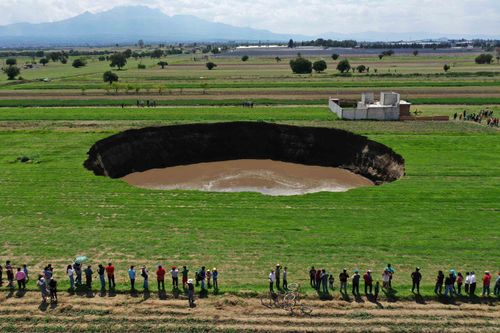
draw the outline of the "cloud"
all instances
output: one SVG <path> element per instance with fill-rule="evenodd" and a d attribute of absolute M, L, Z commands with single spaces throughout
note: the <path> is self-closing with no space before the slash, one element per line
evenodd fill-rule
<path fill-rule="evenodd" d="M 274 32 L 316 35 L 327 32 L 349 33 L 370 31 L 389 32 L 409 32 L 430 31 L 438 33 L 469 34 L 493 34 L 500 31 L 500 2 L 496 0 L 451 0 L 445 1 L 425 0 L 272 0 L 133 0 L 8 0 L 0 0 L 0 25 L 18 22 L 35 22 L 56 21 L 80 14 L 85 11 L 97 12 L 123 5 L 145 5 L 160 9 L 168 15 L 187 14 L 198 16 L 208 20 L 243 26 L 270 30 Z"/>

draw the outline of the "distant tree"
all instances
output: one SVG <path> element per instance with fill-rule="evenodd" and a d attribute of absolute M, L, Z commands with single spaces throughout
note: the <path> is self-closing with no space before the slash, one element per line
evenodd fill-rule
<path fill-rule="evenodd" d="M 214 63 L 212 62 L 207 62 L 206 65 L 207 69 L 210 70 L 214 69 L 214 68 L 218 66 Z"/>
<path fill-rule="evenodd" d="M 111 71 L 106 71 L 103 75 L 103 81 L 109 83 L 110 85 L 114 82 L 117 82 L 118 80 L 118 75 L 114 73 Z"/>
<path fill-rule="evenodd" d="M 40 51 L 36 51 L 35 54 L 36 57 L 40 58 L 44 57 L 45 53 L 43 50 L 38 50 Z"/>
<path fill-rule="evenodd" d="M 9 66 L 13 66 L 17 64 L 17 59 L 13 58 L 8 58 L 5 63 Z"/>
<path fill-rule="evenodd" d="M 413 53 L 414 56 L 416 56 L 420 53 L 419 52 L 418 50 L 414 50 Z"/>
<path fill-rule="evenodd" d="M 73 61 L 72 65 L 74 68 L 78 68 L 86 66 L 86 61 L 83 59 L 78 58 Z"/>
<path fill-rule="evenodd" d="M 391 49 L 391 50 L 384 51 L 381 53 L 385 56 L 390 56 L 394 55 L 395 52 Z"/>
<path fill-rule="evenodd" d="M 451 67 L 447 64 L 446 64 L 443 66 L 443 69 L 446 73 Z"/>
<path fill-rule="evenodd" d="M 364 65 L 358 65 L 356 68 L 356 70 L 360 73 L 362 73 L 366 71 L 367 69 L 368 68 Z"/>
<path fill-rule="evenodd" d="M 105 61 L 106 59 L 106 57 L 104 56 L 99 56 L 98 59 L 100 61 Z"/>
<path fill-rule="evenodd" d="M 295 47 L 295 43 L 294 43 L 293 39 L 290 39 L 288 43 L 288 48 L 293 48 Z"/>
<path fill-rule="evenodd" d="M 491 64 L 492 60 L 493 60 L 493 56 L 490 54 L 480 54 L 475 58 L 475 62 L 478 64 Z"/>
<path fill-rule="evenodd" d="M 40 62 L 39 60 L 40 64 L 42 64 L 44 67 L 47 63 L 48 65 L 49 60 L 46 58 L 42 58 L 41 60 L 40 58 Z"/>
<path fill-rule="evenodd" d="M 66 64 L 68 60 L 67 59 L 66 57 L 62 57 L 60 60 L 60 61 L 62 64 Z"/>
<path fill-rule="evenodd" d="M 348 72 L 351 68 L 350 64 L 348 60 L 349 59 L 344 59 L 340 61 L 337 66 L 337 70 L 341 72 L 341 73 Z"/>
<path fill-rule="evenodd" d="M 327 68 L 327 63 L 323 60 L 319 60 L 313 63 L 313 69 L 318 73 L 320 73 L 326 70 Z"/>
<path fill-rule="evenodd" d="M 500 47 L 496 47 L 496 57 L 497 63 L 500 63 Z"/>
<path fill-rule="evenodd" d="M 146 69 L 146 65 L 141 63 L 140 62 L 137 66 L 138 69 Z"/>
<path fill-rule="evenodd" d="M 290 66 L 294 74 L 308 74 L 312 72 L 312 62 L 304 58 L 300 57 L 298 57 L 298 58 L 290 60 Z"/>
<path fill-rule="evenodd" d="M 164 51 L 160 49 L 156 49 L 151 52 L 151 58 L 160 58 L 164 55 Z"/>
<path fill-rule="evenodd" d="M 384 56 L 384 54 L 379 54 L 378 56 L 381 61 Z"/>
<path fill-rule="evenodd" d="M 8 78 L 8 80 L 13 80 L 20 74 L 20 70 L 17 66 L 13 65 L 11 65 L 3 69 L 2 67 L 2 69 L 7 76 Z"/>
<path fill-rule="evenodd" d="M 276 56 L 275 59 L 276 62 L 278 63 L 282 61 L 282 59 L 278 56 Z"/>
<path fill-rule="evenodd" d="M 127 59 L 131 57 L 132 53 L 132 50 L 130 49 L 126 49 L 123 53 L 124 55 Z"/>
<path fill-rule="evenodd" d="M 249 56 L 247 55 L 244 55 L 244 57 L 243 55 L 241 59 L 244 63 L 245 62 L 249 60 Z"/>
<path fill-rule="evenodd" d="M 137 44 L 138 44 L 138 45 L 141 49 L 144 48 L 144 44 L 145 45 L 143 40 L 141 39 L 140 39 Z"/>
<path fill-rule="evenodd" d="M 157 63 L 157 65 L 161 66 L 162 70 L 163 68 L 164 70 L 165 66 L 168 66 L 168 63 L 165 61 L 161 61 Z"/>
<path fill-rule="evenodd" d="M 118 53 L 120 52 L 112 54 L 109 58 L 110 60 L 110 66 L 113 67 L 118 67 L 119 70 L 125 66 L 127 62 L 127 59 L 123 53 Z"/>
<path fill-rule="evenodd" d="M 334 61 L 338 59 L 339 58 L 339 54 L 333 53 L 331 56 L 331 57 Z"/>

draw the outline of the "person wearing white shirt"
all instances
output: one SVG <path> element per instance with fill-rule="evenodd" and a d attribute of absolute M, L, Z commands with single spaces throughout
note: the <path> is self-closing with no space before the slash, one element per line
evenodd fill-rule
<path fill-rule="evenodd" d="M 470 273 L 468 272 L 466 272 L 465 283 L 465 293 L 468 294 L 469 294 L 470 290 Z"/>
<path fill-rule="evenodd" d="M 275 274 L 274 270 L 272 270 L 269 275 L 269 284 L 270 292 L 274 292 L 273 286 L 275 281 Z"/>
<path fill-rule="evenodd" d="M 470 287 L 469 292 L 470 290 L 470 295 L 475 295 L 476 283 L 477 285 L 476 277 L 474 272 L 471 272 L 470 279 Z"/>
<path fill-rule="evenodd" d="M 72 265 L 68 265 L 67 268 L 67 275 L 69 279 L 70 285 L 70 289 L 73 290 L 74 290 L 75 284 L 74 276 L 75 272 Z"/>

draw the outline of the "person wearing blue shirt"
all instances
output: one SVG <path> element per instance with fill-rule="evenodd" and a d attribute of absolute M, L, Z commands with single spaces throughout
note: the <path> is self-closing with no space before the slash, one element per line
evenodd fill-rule
<path fill-rule="evenodd" d="M 218 290 L 219 289 L 218 284 L 218 273 L 217 268 L 214 267 L 212 271 L 212 275 L 213 283 L 214 290 Z"/>
<path fill-rule="evenodd" d="M 128 272 L 131 285 L 131 290 L 133 291 L 135 290 L 135 286 L 136 272 L 134 268 L 134 266 L 130 266 L 130 270 L 129 268 Z"/>

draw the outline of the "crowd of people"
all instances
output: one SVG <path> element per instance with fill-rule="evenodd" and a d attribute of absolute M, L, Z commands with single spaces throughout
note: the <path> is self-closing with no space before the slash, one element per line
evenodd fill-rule
<path fill-rule="evenodd" d="M 499 118 L 494 116 L 494 111 L 485 109 L 487 110 L 480 110 L 480 112 L 476 113 L 475 112 L 469 113 L 465 110 L 459 113 L 455 112 L 453 116 L 453 120 L 474 121 L 472 122 L 482 123 L 485 119 L 487 126 L 494 127 L 499 127 Z"/>
<path fill-rule="evenodd" d="M 351 292 L 354 297 L 360 297 L 360 284 L 362 280 L 364 284 L 364 294 L 372 297 L 376 301 L 381 290 L 392 291 L 392 283 L 395 270 L 391 264 L 387 264 L 380 276 L 380 281 L 375 277 L 370 269 L 366 270 L 361 276 L 359 269 L 354 270 L 351 277 L 346 267 L 338 274 L 340 294 L 348 295 L 348 286 L 350 281 Z M 434 292 L 438 295 L 443 295 L 443 285 L 444 287 L 444 296 L 462 295 L 462 286 L 468 296 L 472 296 L 476 295 L 476 290 L 477 280 L 474 272 L 467 272 L 464 279 L 461 272 L 451 269 L 447 277 L 439 270 L 436 280 Z M 327 272 L 326 269 L 316 269 L 313 265 L 308 272 L 310 286 L 322 294 L 329 294 L 329 290 L 334 290 L 335 279 L 334 275 Z M 270 292 L 287 290 L 287 280 L 288 272 L 287 267 L 282 268 L 279 264 L 271 271 L 268 278 Z M 411 292 L 420 295 L 420 284 L 422 280 L 422 274 L 417 266 L 410 276 L 412 284 Z M 490 296 L 490 286 L 492 282 L 492 277 L 489 271 L 485 271 L 482 281 L 482 296 Z M 500 296 L 500 272 L 498 272 L 494 285 L 493 295 Z"/>
<path fill-rule="evenodd" d="M 94 277 L 98 277 L 101 293 L 106 291 L 106 279 L 109 292 L 116 289 L 115 274 L 115 268 L 113 264 L 109 262 L 106 266 L 99 264 L 95 272 L 91 264 L 86 266 L 79 262 L 74 262 L 67 266 L 65 273 L 68 279 L 71 291 L 85 290 L 91 292 L 93 288 Z M 171 266 L 169 273 L 171 277 L 173 291 L 179 291 L 179 274 L 182 278 L 182 289 L 187 294 L 190 307 L 194 305 L 195 287 L 201 286 L 200 295 L 206 294 L 209 289 L 213 289 L 216 293 L 219 289 L 219 273 L 217 268 L 209 269 L 203 266 L 194 273 L 194 280 L 188 277 L 190 270 L 184 265 L 180 271 L 176 266 Z M 15 289 L 15 280 L 20 291 L 26 290 L 26 285 L 30 279 L 27 265 L 23 265 L 16 268 L 12 265 L 10 260 L 7 260 L 5 266 L 0 265 L 0 286 L 3 285 L 3 272 L 5 268 L 7 280 L 7 287 L 11 289 Z M 57 302 L 57 287 L 58 283 L 54 276 L 54 267 L 49 263 L 37 277 L 36 284 L 40 290 L 43 302 L 46 302 L 49 297 L 51 302 Z M 143 282 L 143 292 L 149 292 L 150 288 L 149 281 L 152 274 L 145 265 L 139 269 L 139 273 L 133 265 L 127 271 L 131 292 L 136 292 L 136 279 L 138 272 L 142 278 Z M 161 265 L 158 265 L 155 269 L 154 275 L 156 279 L 158 291 L 165 292 L 165 279 L 168 271 Z"/>

